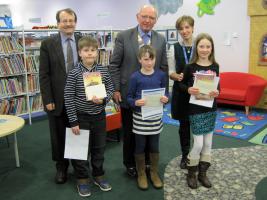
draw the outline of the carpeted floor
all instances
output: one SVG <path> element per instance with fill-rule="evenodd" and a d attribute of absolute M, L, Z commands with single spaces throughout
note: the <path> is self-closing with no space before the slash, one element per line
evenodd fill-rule
<path fill-rule="evenodd" d="M 217 149 L 213 150 L 213 156 L 212 165 L 208 172 L 208 176 L 213 184 L 212 188 L 208 189 L 200 185 L 196 190 L 191 189 L 187 186 L 186 179 L 187 170 L 181 170 L 178 165 L 180 158 L 178 157 L 174 158 L 166 167 L 164 177 L 165 182 L 164 189 L 164 200 L 190 200 L 196 199 L 201 200 L 214 199 L 227 200 L 225 199 L 251 200 L 256 199 L 255 192 L 256 186 L 263 178 L 267 176 L 267 148 L 263 146 L 253 146 L 249 147 L 236 148 L 222 149 Z"/>
<path fill-rule="evenodd" d="M 67 200 L 82 199 L 78 194 L 75 185 L 76 181 L 74 176 L 72 167 L 69 168 L 69 178 L 67 183 L 63 185 L 58 185 L 54 183 L 55 167 L 51 159 L 51 152 L 49 134 L 48 121 L 45 119 L 38 121 L 34 121 L 31 126 L 27 125 L 17 134 L 21 167 L 16 169 L 15 164 L 13 142 L 13 136 L 9 137 L 11 146 L 8 148 L 5 138 L 0 138 L 0 200 L 49 200 L 53 199 L 62 200 Z M 153 188 L 150 182 L 148 191 L 142 191 L 137 188 L 136 180 L 127 176 L 122 161 L 122 142 L 108 142 L 106 147 L 105 156 L 105 166 L 106 176 L 114 188 L 109 192 L 103 192 L 92 183 L 92 194 L 88 199 L 95 200 L 146 200 L 150 199 L 157 200 L 164 200 L 164 189 L 158 190 Z M 160 176 L 163 177 L 165 172 L 165 168 L 169 169 L 170 162 L 174 162 L 175 158 L 181 154 L 180 149 L 178 131 L 178 127 L 169 125 L 164 125 L 164 129 L 160 137 L 160 159 L 159 168 Z M 213 140 L 213 149 L 220 149 L 225 148 L 226 153 L 228 148 L 236 148 L 255 145 L 243 140 L 238 140 L 228 137 L 214 135 Z M 259 182 L 256 189 L 256 194 L 257 200 L 264 200 L 267 195 L 265 193 L 267 185 L 266 178 Z M 175 163 L 172 170 L 179 172 Z M 184 177 L 181 175 L 181 181 L 184 181 Z M 177 182 L 173 184 L 181 184 Z M 212 199 L 216 199 L 215 195 Z M 179 197 L 174 200 L 179 200 Z"/>
<path fill-rule="evenodd" d="M 214 132 L 216 134 L 239 139 L 246 140 L 251 137 L 262 129 L 267 126 L 267 112 L 262 110 L 257 110 L 255 109 L 251 110 L 248 116 L 245 114 L 244 110 L 239 107 L 230 108 L 228 107 L 219 107 L 217 110 L 217 115 Z M 179 122 L 171 118 L 171 112 L 170 114 L 171 105 L 167 104 L 164 108 L 163 122 L 170 125 L 179 126 Z"/>

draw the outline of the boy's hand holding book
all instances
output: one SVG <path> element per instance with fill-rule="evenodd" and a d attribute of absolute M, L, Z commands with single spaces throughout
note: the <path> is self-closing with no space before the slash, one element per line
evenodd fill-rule
<path fill-rule="evenodd" d="M 102 98 L 98 98 L 95 96 L 93 96 L 92 99 L 93 103 L 98 104 L 98 105 L 103 104 L 103 99 Z"/>

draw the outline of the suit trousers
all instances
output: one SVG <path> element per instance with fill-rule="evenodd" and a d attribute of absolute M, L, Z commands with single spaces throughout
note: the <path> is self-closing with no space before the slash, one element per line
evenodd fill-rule
<path fill-rule="evenodd" d="M 65 111 L 64 111 L 58 116 L 53 115 L 51 112 L 48 112 L 48 116 L 50 132 L 50 136 L 52 151 L 52 158 L 55 162 L 56 160 L 56 165 L 57 169 L 65 170 L 67 169 L 69 164 L 69 160 L 68 159 L 64 159 L 65 139 L 66 128 L 68 125 L 68 119 Z"/>
<path fill-rule="evenodd" d="M 190 124 L 189 120 L 183 119 L 181 120 L 179 120 L 180 125 L 179 130 L 180 142 L 182 154 L 183 157 L 187 157 L 188 153 L 189 155 L 190 145 Z"/>
<path fill-rule="evenodd" d="M 92 176 L 95 177 L 104 175 L 103 165 L 104 161 L 104 154 L 106 142 L 106 118 L 105 113 L 104 111 L 99 114 L 94 115 L 84 114 L 78 114 L 79 127 L 82 129 L 88 130 L 90 131 L 89 142 L 88 159 L 89 159 L 89 155 L 91 155 L 91 160 L 90 158 L 92 170 Z M 84 160 L 72 160 L 72 162 L 75 172 L 77 179 L 89 178 L 89 172 L 90 170 L 88 161 Z"/>
<path fill-rule="evenodd" d="M 135 167 L 135 160 L 134 156 L 135 146 L 135 135 L 132 131 L 133 125 L 133 113 L 131 109 L 121 107 L 122 124 L 123 130 L 123 163 L 127 168 L 134 167 Z"/>

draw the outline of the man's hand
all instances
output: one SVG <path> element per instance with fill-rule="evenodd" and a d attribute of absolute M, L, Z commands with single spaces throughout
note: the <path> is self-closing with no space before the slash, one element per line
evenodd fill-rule
<path fill-rule="evenodd" d="M 118 103 L 122 101 L 121 97 L 121 93 L 119 91 L 115 91 L 113 94 L 113 99 L 116 104 L 120 104 Z"/>
<path fill-rule="evenodd" d="M 55 104 L 53 103 L 48 104 L 46 105 L 46 109 L 49 111 L 51 111 L 55 110 Z"/>

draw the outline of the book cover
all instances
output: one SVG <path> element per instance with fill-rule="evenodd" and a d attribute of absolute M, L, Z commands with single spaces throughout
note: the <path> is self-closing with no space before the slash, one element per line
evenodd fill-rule
<path fill-rule="evenodd" d="M 193 87 L 199 88 L 200 94 L 196 96 L 191 94 L 189 103 L 211 108 L 213 104 L 214 100 L 214 98 L 211 98 L 209 95 L 210 92 L 216 90 L 219 82 L 219 77 L 216 77 L 215 73 L 199 73 L 199 72 L 194 74 L 195 77 Z"/>
<path fill-rule="evenodd" d="M 85 89 L 86 98 L 88 101 L 92 100 L 93 96 L 97 96 L 96 97 L 101 99 L 107 96 L 106 93 L 105 85 L 102 82 L 101 73 L 99 72 L 87 72 L 83 74 L 84 87 Z"/>

